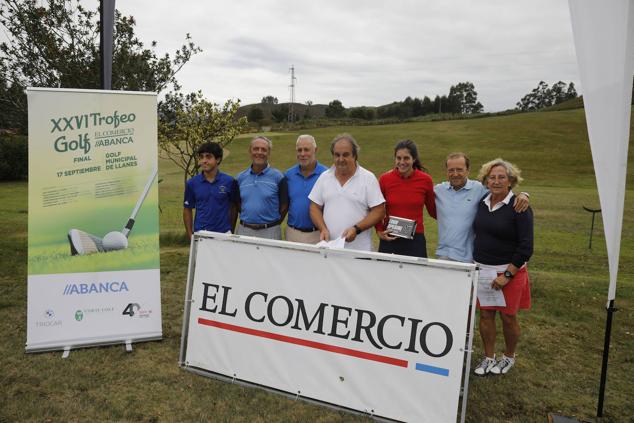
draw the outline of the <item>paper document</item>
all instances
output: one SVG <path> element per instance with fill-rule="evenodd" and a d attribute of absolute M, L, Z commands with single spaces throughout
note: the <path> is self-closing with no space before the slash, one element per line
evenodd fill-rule
<path fill-rule="evenodd" d="M 340 237 L 330 241 L 321 241 L 315 246 L 322 248 L 344 248 L 345 244 L 345 239 L 341 237 Z"/>
<path fill-rule="evenodd" d="M 477 296 L 481 306 L 496 306 L 505 307 L 506 305 L 505 299 L 502 290 L 496 290 L 491 287 L 492 282 L 497 276 L 497 271 L 490 269 L 480 269 L 477 290 Z"/>

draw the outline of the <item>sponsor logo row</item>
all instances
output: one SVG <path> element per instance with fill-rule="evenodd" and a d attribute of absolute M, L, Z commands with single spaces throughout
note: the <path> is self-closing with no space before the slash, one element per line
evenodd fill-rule
<path fill-rule="evenodd" d="M 145 308 L 138 303 L 128 303 L 119 313 L 114 306 L 87 307 L 80 309 L 74 311 L 73 317 L 76 322 L 83 322 L 88 320 L 95 315 L 114 314 L 118 314 L 132 318 L 144 319 L 152 317 L 153 310 Z M 42 314 L 40 319 L 35 322 L 36 327 L 41 328 L 62 327 L 65 321 L 51 308 L 47 308 Z"/>

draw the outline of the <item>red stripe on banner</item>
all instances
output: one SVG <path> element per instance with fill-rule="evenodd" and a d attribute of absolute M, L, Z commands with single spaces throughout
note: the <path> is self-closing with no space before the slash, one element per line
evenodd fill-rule
<path fill-rule="evenodd" d="M 202 318 L 198 318 L 198 323 L 200 324 L 219 328 L 251 335 L 308 347 L 317 349 L 341 354 L 359 358 L 407 368 L 409 363 L 407 361 L 347 348 L 312 341 L 273 333 L 254 329 Z"/>

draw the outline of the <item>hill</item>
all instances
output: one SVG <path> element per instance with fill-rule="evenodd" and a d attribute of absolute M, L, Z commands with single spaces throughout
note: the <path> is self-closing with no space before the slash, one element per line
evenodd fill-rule
<path fill-rule="evenodd" d="M 290 104 L 289 102 L 285 103 L 273 104 L 275 105 L 261 103 L 245 105 L 239 108 L 236 114 L 237 118 L 247 116 L 250 110 L 256 107 L 260 108 L 263 111 L 265 120 L 272 120 L 272 111 L 279 108 L 284 107 L 288 108 Z M 308 106 L 305 104 L 297 103 L 293 103 L 293 108 L 295 112 L 296 116 L 302 117 L 306 116 L 307 109 L 311 118 L 321 118 L 325 117 L 325 110 L 328 105 L 320 104 L 315 104 Z"/>
<path fill-rule="evenodd" d="M 329 142 L 337 133 L 351 132 L 360 143 L 359 163 L 378 175 L 392 167 L 394 143 L 406 137 L 417 142 L 423 163 L 437 183 L 445 179 L 444 159 L 450 151 L 464 151 L 472 157 L 471 178 L 475 177 L 481 163 L 499 156 L 518 164 L 525 181 L 519 189 L 530 193 L 535 222 L 535 251 L 529 266 L 534 308 L 519 315 L 522 331 L 515 368 L 504 377 L 470 378 L 466 422 L 508 422 L 517 423 L 545 421 L 549 412 L 590 419 L 595 413 L 600 370 L 608 280 L 607 259 L 600 215 L 594 233 L 592 250 L 587 248 L 591 217 L 581 206 L 597 207 L 598 199 L 583 109 L 458 120 L 430 121 L 374 126 L 345 126 L 321 128 L 309 131 L 317 138 L 319 161 L 330 166 Z M 122 345 L 73 351 L 69 359 L 60 359 L 61 352 L 24 355 L 26 320 L 27 183 L 22 182 L 0 183 L 0 228 L 6 235 L 0 239 L 0 324 L 3 335 L 0 341 L 0 386 L 0 421 L 110 421 L 161 422 L 184 421 L 267 421 L 372 422 L 370 417 L 352 415 L 257 389 L 209 379 L 178 369 L 178 363 L 189 248 L 182 229 L 182 171 L 164 159 L 160 162 L 161 248 L 161 287 L 164 341 L 135 344 L 133 353 L 126 354 Z M 629 421 L 634 412 L 632 376 L 634 372 L 632 322 L 634 318 L 634 212 L 634 151 L 630 149 L 617 296 L 606 395 L 605 422 Z M 295 142 L 299 131 L 270 133 L 274 146 L 270 164 L 284 170 L 295 163 Z M 249 165 L 247 150 L 251 134 L 243 134 L 228 147 L 231 152 L 222 163 L 222 171 L 235 175 Z M 437 223 L 427 215 L 424 222 L 428 251 L 433 252 L 437 241 Z M 483 349 L 476 334 L 473 362 Z M 501 328 L 498 334 L 498 354 L 501 350 Z"/>
<path fill-rule="evenodd" d="M 579 96 L 579 97 L 562 102 L 544 109 L 541 111 L 553 111 L 570 110 L 575 109 L 584 108 L 583 96 Z"/>

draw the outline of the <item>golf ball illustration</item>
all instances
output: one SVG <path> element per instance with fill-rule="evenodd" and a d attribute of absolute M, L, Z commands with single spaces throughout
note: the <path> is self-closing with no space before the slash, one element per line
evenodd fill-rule
<path fill-rule="evenodd" d="M 128 239 L 122 233 L 117 231 L 113 231 L 106 234 L 102 241 L 104 250 L 108 251 L 119 250 L 127 248 L 128 244 Z"/>
<path fill-rule="evenodd" d="M 129 218 L 121 231 L 112 231 L 108 233 L 102 238 L 81 230 L 74 228 L 69 230 L 67 236 L 70 246 L 71 255 L 86 255 L 95 253 L 122 250 L 128 248 L 128 237 L 135 222 L 136 216 L 150 190 L 152 184 L 158 173 L 158 169 L 154 169 L 147 182 Z"/>

